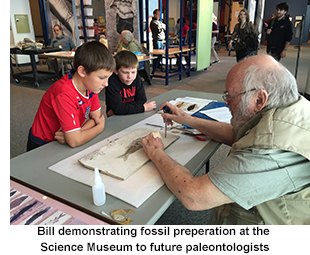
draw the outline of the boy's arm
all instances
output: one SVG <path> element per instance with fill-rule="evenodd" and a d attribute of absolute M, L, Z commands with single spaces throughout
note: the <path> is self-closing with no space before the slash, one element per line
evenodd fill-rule
<path fill-rule="evenodd" d="M 147 99 L 145 91 L 140 75 L 137 72 L 137 76 L 135 80 L 134 81 L 135 87 L 136 85 L 136 90 L 135 101 L 137 104 L 141 104 L 143 105 L 147 100 Z"/>
<path fill-rule="evenodd" d="M 66 141 L 69 146 L 73 148 L 81 145 L 89 141 L 99 134 L 104 130 L 105 123 L 105 119 L 100 110 L 93 112 L 90 113 L 90 118 L 80 129 L 73 131 L 64 133 L 65 139 Z"/>
<path fill-rule="evenodd" d="M 101 115 L 101 108 L 96 111 L 90 112 L 89 117 L 89 119 L 82 125 L 81 129 L 84 130 L 94 127 L 96 125 L 95 121 L 92 117 L 92 116 L 96 116 L 100 117 Z"/>
<path fill-rule="evenodd" d="M 142 104 L 144 108 L 144 112 L 151 111 L 156 109 L 156 103 L 155 101 L 147 102 L 147 100 L 145 90 L 141 79 L 139 75 L 140 74 L 137 74 L 137 78 L 136 95 L 135 100 L 138 105 L 140 105 Z"/>

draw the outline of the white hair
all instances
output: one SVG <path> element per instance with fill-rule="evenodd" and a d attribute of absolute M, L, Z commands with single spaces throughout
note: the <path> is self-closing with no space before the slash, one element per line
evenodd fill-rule
<path fill-rule="evenodd" d="M 265 107 L 270 109 L 273 108 L 278 108 L 287 106 L 293 103 L 298 100 L 299 95 L 296 80 L 292 74 L 281 64 L 279 62 L 279 66 L 275 68 L 266 67 L 262 67 L 255 65 L 251 65 L 246 69 L 243 84 L 244 91 L 248 91 L 252 89 L 263 89 L 267 91 L 268 95 L 268 100 Z M 244 102 L 249 102 L 255 91 L 247 93 L 243 98 Z"/>

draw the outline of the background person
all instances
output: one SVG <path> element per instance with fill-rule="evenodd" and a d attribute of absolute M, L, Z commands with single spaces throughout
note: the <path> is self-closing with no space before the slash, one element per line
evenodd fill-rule
<path fill-rule="evenodd" d="M 54 25 L 54 32 L 56 36 L 56 38 L 52 39 L 50 46 L 50 47 L 55 48 L 61 48 L 61 51 L 71 51 L 75 50 L 76 46 L 73 42 L 71 38 L 72 37 L 65 36 L 63 33 L 62 27 L 59 25 Z M 48 58 L 47 61 L 47 63 L 49 71 L 55 72 L 59 72 L 61 68 L 61 61 L 54 58 Z"/>
<path fill-rule="evenodd" d="M 211 53 L 214 59 L 214 62 L 213 60 L 212 64 L 216 64 L 220 62 L 219 58 L 216 51 L 215 50 L 214 46 L 217 40 L 217 36 L 219 32 L 219 28 L 217 22 L 216 23 L 217 18 L 213 12 L 212 25 L 212 31 L 211 48 Z"/>
<path fill-rule="evenodd" d="M 164 49 L 164 45 L 163 40 L 164 42 L 165 38 L 166 25 L 159 20 L 160 18 L 160 11 L 157 9 L 156 8 L 153 12 L 153 16 L 152 20 L 150 24 L 150 28 L 152 33 L 153 43 L 153 49 Z M 153 68 L 158 65 L 158 59 L 154 59 L 153 62 Z"/>
<path fill-rule="evenodd" d="M 116 47 L 116 52 L 119 52 L 123 50 L 128 50 L 134 53 L 143 53 L 144 50 L 143 49 L 140 43 L 135 39 L 134 38 L 133 34 L 128 30 L 123 30 L 120 36 L 121 38 L 119 42 Z M 143 67 L 145 63 L 141 62 L 140 61 L 138 68 L 139 69 Z"/>
<path fill-rule="evenodd" d="M 235 47 L 237 63 L 243 59 L 248 56 L 256 55 L 257 53 L 258 42 L 256 33 L 255 33 L 253 25 L 250 24 L 248 11 L 246 9 L 242 9 L 239 13 L 238 18 L 238 23 L 234 26 L 234 31 L 231 37 L 231 40 L 228 47 L 232 49 L 232 44 L 234 41 Z"/>
<path fill-rule="evenodd" d="M 121 38 L 117 45 L 115 49 L 116 52 L 119 52 L 123 50 L 128 50 L 132 52 L 137 52 L 135 53 L 141 52 L 141 54 L 143 50 L 141 45 L 138 40 L 134 39 L 134 37 L 132 33 L 128 30 L 123 30 L 120 36 Z"/>
<path fill-rule="evenodd" d="M 186 44 L 185 41 L 189 28 L 190 27 L 186 24 L 186 20 L 183 16 L 183 21 L 182 36 L 182 40 L 183 46 Z"/>
<path fill-rule="evenodd" d="M 267 35 L 267 54 L 269 54 L 279 61 L 286 56 L 286 53 L 293 35 L 292 23 L 286 15 L 288 11 L 289 7 L 285 2 L 279 4 L 276 6 L 277 12 L 276 17 L 269 22 L 266 33 Z"/>

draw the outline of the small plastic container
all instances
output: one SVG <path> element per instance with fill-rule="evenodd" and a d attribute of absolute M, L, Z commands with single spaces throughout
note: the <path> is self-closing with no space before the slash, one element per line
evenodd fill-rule
<path fill-rule="evenodd" d="M 96 166 L 94 173 L 94 184 L 92 187 L 93 201 L 96 206 L 100 206 L 104 205 L 106 201 L 105 186 L 102 181 L 101 177 L 99 173 L 99 170 Z"/>

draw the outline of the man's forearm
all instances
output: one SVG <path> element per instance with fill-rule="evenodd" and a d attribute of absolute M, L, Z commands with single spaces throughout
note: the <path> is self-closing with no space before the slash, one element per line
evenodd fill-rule
<path fill-rule="evenodd" d="M 233 132 L 233 128 L 231 124 L 210 120 L 208 120 L 200 118 L 192 117 L 188 123 L 183 123 L 190 126 L 196 129 L 208 136 L 212 139 L 218 142 L 223 143 L 230 146 L 235 142 L 235 136 Z"/>
<path fill-rule="evenodd" d="M 193 203 L 191 196 L 190 197 L 191 192 L 189 192 L 189 184 L 193 182 L 191 181 L 194 177 L 189 170 L 171 158 L 163 151 L 160 150 L 153 154 L 151 159 L 156 166 L 160 173 L 162 178 L 170 191 L 182 202 L 184 206 L 186 206 Z"/>

